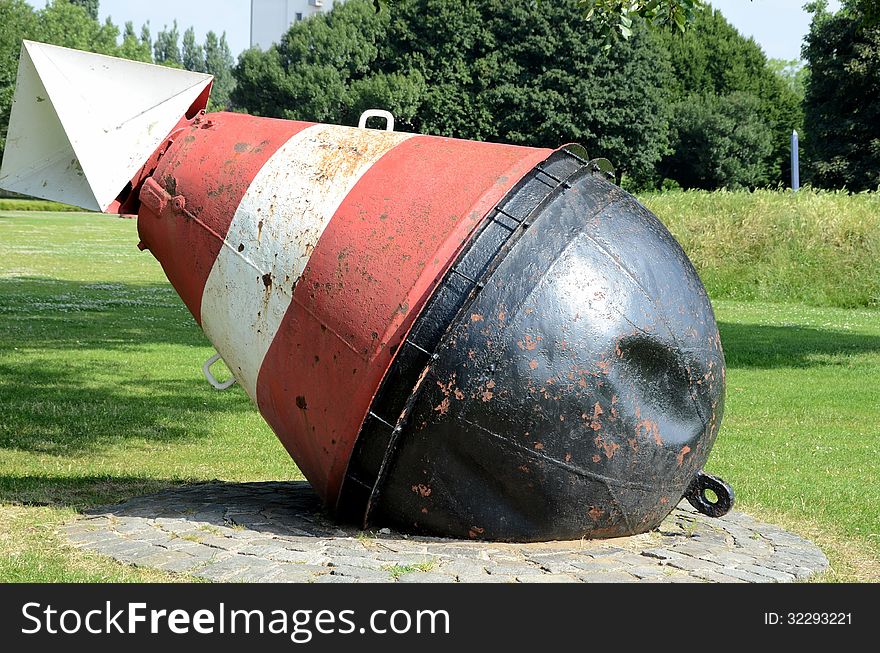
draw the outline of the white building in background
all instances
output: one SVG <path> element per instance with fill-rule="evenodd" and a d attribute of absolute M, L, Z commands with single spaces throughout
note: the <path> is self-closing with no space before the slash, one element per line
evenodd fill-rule
<path fill-rule="evenodd" d="M 331 9 L 335 1 L 341 3 L 346 0 L 251 0 L 251 29 L 250 46 L 260 48 L 264 50 L 274 43 L 278 42 L 283 34 L 287 31 L 292 23 L 303 20 L 315 14 L 322 13 Z"/>

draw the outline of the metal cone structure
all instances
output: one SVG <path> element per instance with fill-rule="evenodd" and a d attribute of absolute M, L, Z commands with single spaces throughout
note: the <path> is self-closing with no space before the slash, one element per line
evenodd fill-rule
<path fill-rule="evenodd" d="M 141 248 L 150 250 L 211 342 L 323 500 L 340 518 L 439 535 L 521 541 L 628 535 L 654 528 L 684 496 L 705 513 L 723 515 L 734 500 L 730 487 L 701 471 L 718 431 L 723 408 L 724 360 L 711 305 L 692 265 L 668 231 L 632 197 L 613 185 L 579 145 L 550 150 L 224 113 L 204 114 L 211 78 L 26 42 L 23 53 L 0 186 L 93 209 L 137 213 Z M 105 108 L 100 88 L 112 88 L 120 101 Z"/>
<path fill-rule="evenodd" d="M 212 79 L 210 75 L 170 69 L 24 40 L 19 67 L 17 84 L 0 178 L 4 188 L 24 194 L 61 201 L 94 210 L 105 211 L 180 119 L 202 97 L 201 110 L 206 104 Z"/>

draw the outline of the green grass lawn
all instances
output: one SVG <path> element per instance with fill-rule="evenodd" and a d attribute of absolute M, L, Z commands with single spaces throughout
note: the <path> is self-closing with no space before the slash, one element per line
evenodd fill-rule
<path fill-rule="evenodd" d="M 116 501 L 178 483 L 215 478 L 240 481 L 302 478 L 296 468 L 239 387 L 223 393 L 213 390 L 201 376 L 200 365 L 213 351 L 149 253 L 138 252 L 135 221 L 89 214 L 0 213 L 0 581 L 171 580 L 171 575 L 133 568 L 70 548 L 56 534 L 57 526 L 85 507 Z M 834 565 L 828 580 L 880 579 L 880 311 L 718 300 L 715 304 L 728 364 L 728 396 L 723 428 L 708 467 L 736 487 L 740 509 L 779 522 L 818 541 Z"/>

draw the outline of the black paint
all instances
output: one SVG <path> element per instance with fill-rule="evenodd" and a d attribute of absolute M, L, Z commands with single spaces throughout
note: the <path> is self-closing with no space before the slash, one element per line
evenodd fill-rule
<path fill-rule="evenodd" d="M 341 517 L 428 534 L 517 541 L 623 536 L 655 528 L 697 481 L 717 433 L 723 409 L 724 361 L 712 308 L 695 270 L 676 241 L 651 213 L 576 157 L 558 151 L 517 185 L 490 215 L 421 314 L 378 393 L 357 442 L 337 509 Z M 726 505 L 720 495 L 715 511 Z"/>

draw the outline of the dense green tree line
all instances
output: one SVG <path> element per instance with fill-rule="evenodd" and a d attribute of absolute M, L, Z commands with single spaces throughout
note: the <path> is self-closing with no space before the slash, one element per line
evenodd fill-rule
<path fill-rule="evenodd" d="M 609 51 L 603 26 L 584 13 L 582 0 L 395 0 L 391 9 L 377 12 L 370 0 L 351 0 L 328 14 L 295 24 L 275 48 L 244 52 L 236 69 L 238 84 L 233 103 L 257 114 L 352 124 L 363 108 L 384 105 L 397 115 L 405 129 L 445 135 L 551 147 L 570 141 L 582 142 L 591 152 L 611 159 L 626 182 L 637 187 L 659 185 L 665 177 L 687 187 L 753 187 L 781 183 L 787 175 L 789 133 L 803 122 L 797 94 L 772 70 L 757 43 L 743 37 L 716 11 L 697 12 L 684 34 L 676 25 L 649 32 L 636 16 L 626 39 L 618 40 Z"/>
<path fill-rule="evenodd" d="M 830 13 L 824 0 L 812 3 L 814 15 L 811 29 L 805 40 L 803 53 L 810 66 L 805 95 L 805 125 L 808 172 L 815 185 L 831 188 L 846 188 L 852 191 L 880 189 L 880 63 L 880 5 L 859 0 L 847 1 L 839 12 Z"/>
<path fill-rule="evenodd" d="M 771 67 L 760 47 L 751 39 L 746 39 L 718 12 L 711 9 L 698 14 L 689 32 L 681 34 L 667 30 L 658 34 L 663 48 L 671 57 L 673 73 L 669 81 L 675 99 L 671 124 L 671 150 L 658 167 L 660 177 L 674 180 L 682 186 L 711 189 L 726 186 L 767 186 L 785 182 L 790 176 L 790 136 L 792 129 L 801 129 L 803 121 L 801 99 L 793 85 Z"/>
<path fill-rule="evenodd" d="M 666 59 L 656 60 L 650 36 L 642 29 L 605 55 L 594 25 L 576 10 L 576 0 L 543 3 L 539 12 L 531 0 L 496 0 L 451 2 L 447 0 L 396 0 L 393 12 L 376 12 L 370 2 L 353 0 L 327 14 L 294 25 L 278 46 L 265 53 L 253 49 L 243 54 L 236 69 L 237 86 L 232 98 L 236 104 L 258 114 L 353 124 L 363 108 L 385 106 L 398 117 L 402 128 L 426 133 L 539 146 L 577 141 L 615 161 L 619 173 L 640 181 L 650 177 L 667 144 L 666 117 L 667 95 L 663 82 L 669 71 Z"/>
<path fill-rule="evenodd" d="M 878 4 L 870 0 L 845 0 L 843 9 L 831 14 L 824 0 L 812 1 L 813 23 L 802 53 L 808 63 L 768 61 L 756 42 L 741 35 L 703 0 L 392 0 L 351 0 L 330 12 L 293 25 L 278 45 L 265 52 L 248 49 L 235 64 L 224 35 L 209 32 L 204 43 L 197 43 L 193 28 L 181 31 L 175 21 L 152 37 L 149 27 L 125 23 L 122 33 L 110 20 L 98 21 L 98 0 L 56 0 L 36 11 L 22 0 L 0 0 L 0 151 L 3 144 L 22 37 L 215 75 L 210 109 L 234 108 L 262 115 L 352 124 L 365 107 L 389 108 L 403 130 L 548 147 L 571 141 L 583 142 L 592 155 L 611 158 L 623 182 L 631 188 L 678 186 L 699 188 L 776 186 L 789 181 L 789 132 L 798 128 L 805 146 L 801 178 L 817 185 L 862 190 L 880 185 L 880 37 Z"/>

